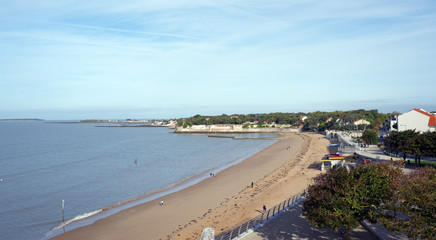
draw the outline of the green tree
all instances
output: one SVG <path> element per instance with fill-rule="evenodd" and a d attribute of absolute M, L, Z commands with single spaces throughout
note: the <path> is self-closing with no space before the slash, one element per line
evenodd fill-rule
<path fill-rule="evenodd" d="M 409 139 L 408 143 L 409 147 L 409 152 L 415 156 L 415 166 L 418 167 L 420 166 L 420 160 L 422 155 L 425 155 L 425 149 L 428 144 L 427 138 L 425 134 L 417 134 L 419 135 L 412 137 L 414 138 Z"/>
<path fill-rule="evenodd" d="M 397 168 L 392 167 L 387 164 L 373 164 L 364 166 L 357 168 L 352 168 L 348 172 L 345 167 L 341 167 L 335 166 L 325 174 L 322 174 L 315 178 L 315 183 L 308 188 L 308 194 L 307 199 L 303 205 L 303 214 L 307 219 L 309 223 L 318 227 L 327 227 L 336 231 L 340 229 L 344 229 L 346 233 L 346 238 L 350 237 L 349 233 L 351 229 L 358 225 L 360 221 L 367 219 L 375 223 L 380 213 L 377 209 L 383 202 L 387 202 L 391 200 L 393 195 L 394 184 L 402 172 Z"/>
<path fill-rule="evenodd" d="M 191 119 L 193 124 L 196 125 L 202 125 L 206 123 L 206 121 L 204 117 L 199 114 L 196 115 Z"/>
<path fill-rule="evenodd" d="M 374 130 L 368 129 L 364 131 L 362 135 L 362 139 L 366 142 L 372 144 L 374 144 L 378 142 L 378 135 L 376 131 Z"/>
<path fill-rule="evenodd" d="M 325 131 L 326 127 L 326 123 L 324 122 L 323 122 L 320 124 L 319 125 L 317 130 L 320 132 L 321 132 Z"/>
<path fill-rule="evenodd" d="M 418 166 L 421 166 L 420 159 L 421 161 L 421 156 L 430 157 L 432 157 L 436 156 L 436 132 L 428 132 L 419 135 L 415 137 L 415 143 L 419 148 L 418 162 Z"/>
<path fill-rule="evenodd" d="M 406 159 L 406 155 L 408 154 L 412 154 L 413 152 L 413 146 L 410 144 L 412 139 L 418 135 L 419 133 L 414 130 L 405 130 L 407 131 L 397 132 L 392 132 L 389 136 L 385 138 L 385 146 L 389 149 L 403 154 L 403 158 L 405 162 Z"/>
<path fill-rule="evenodd" d="M 431 132 L 433 133 L 428 133 L 429 143 L 430 145 L 428 150 L 426 156 L 436 156 L 436 132 Z"/>
<path fill-rule="evenodd" d="M 202 116 L 198 114 L 192 117 L 184 119 L 187 122 L 191 122 L 195 125 L 206 124 L 241 124 L 245 122 L 252 122 L 256 120 L 260 122 L 264 122 L 280 124 L 289 124 L 294 125 L 305 124 L 304 129 L 310 131 L 317 129 L 320 124 L 324 123 L 319 130 L 320 131 L 327 129 L 337 129 L 341 127 L 333 120 L 326 123 L 326 121 L 330 116 L 334 119 L 340 119 L 344 123 L 349 123 L 345 126 L 351 126 L 353 121 L 362 118 L 368 120 L 372 125 L 376 125 L 376 119 L 386 120 L 389 118 L 389 114 L 381 114 L 376 110 L 365 110 L 361 109 L 359 110 L 355 110 L 343 112 L 342 111 L 328 112 L 324 112 L 318 111 L 310 113 L 280 113 L 282 112 L 274 113 L 241 114 L 236 114 L 228 115 L 224 114 L 217 116 Z M 299 119 L 300 116 L 307 116 L 309 119 L 302 123 Z M 230 116 L 237 116 L 238 118 L 233 118 Z M 241 119 L 241 122 L 240 122 L 236 119 Z"/>

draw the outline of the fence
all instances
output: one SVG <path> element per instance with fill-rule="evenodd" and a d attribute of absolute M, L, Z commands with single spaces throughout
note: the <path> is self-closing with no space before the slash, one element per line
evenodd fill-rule
<path fill-rule="evenodd" d="M 306 190 L 306 189 L 294 195 L 288 199 L 280 203 L 266 211 L 260 214 L 254 218 L 230 231 L 223 234 L 217 237 L 214 238 L 217 240 L 230 240 L 234 238 L 238 237 L 243 233 L 251 229 L 255 228 L 256 225 L 262 223 L 294 203 L 302 197 L 305 196 Z"/>

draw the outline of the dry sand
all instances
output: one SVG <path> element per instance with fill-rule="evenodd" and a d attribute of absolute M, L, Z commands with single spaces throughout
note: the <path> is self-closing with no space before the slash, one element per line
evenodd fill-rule
<path fill-rule="evenodd" d="M 203 227 L 214 227 L 216 236 L 234 228 L 259 214 L 264 203 L 268 208 L 277 204 L 307 187 L 313 177 L 320 173 L 320 158 L 327 153 L 328 140 L 321 135 L 309 133 L 290 133 L 281 137 L 279 141 L 248 159 L 221 172 L 197 184 L 180 191 L 164 197 L 164 207 L 159 206 L 160 199 L 130 208 L 98 221 L 91 225 L 76 229 L 56 237 L 53 239 L 200 239 Z M 254 181 L 254 188 L 246 188 Z"/>

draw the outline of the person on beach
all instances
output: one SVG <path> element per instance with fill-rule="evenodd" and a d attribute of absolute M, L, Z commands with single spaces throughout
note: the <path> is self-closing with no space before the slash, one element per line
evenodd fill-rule
<path fill-rule="evenodd" d="M 251 186 L 251 188 L 254 188 L 254 183 L 252 181 Z"/>
<path fill-rule="evenodd" d="M 263 207 L 263 211 L 266 212 L 266 207 L 264 203 Z"/>
<path fill-rule="evenodd" d="M 160 202 L 160 206 L 163 207 L 164 203 L 164 201 L 162 199 Z"/>

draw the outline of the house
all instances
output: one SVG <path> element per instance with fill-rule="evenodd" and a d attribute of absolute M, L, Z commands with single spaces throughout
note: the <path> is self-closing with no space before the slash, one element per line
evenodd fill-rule
<path fill-rule="evenodd" d="M 307 116 L 302 116 L 301 115 L 300 120 L 304 122 L 307 118 Z"/>
<path fill-rule="evenodd" d="M 354 120 L 354 125 L 370 125 L 370 122 L 363 119 L 359 119 L 355 121 Z"/>
<path fill-rule="evenodd" d="M 328 123 L 328 122 L 332 121 L 332 117 L 328 117 L 326 121 L 324 122 Z"/>
<path fill-rule="evenodd" d="M 415 130 L 422 133 L 427 132 L 434 132 L 435 128 L 436 116 L 422 109 L 415 108 L 415 109 L 409 111 L 400 115 L 397 117 L 397 121 L 398 131 Z"/>
<path fill-rule="evenodd" d="M 340 118 L 339 117 L 336 121 L 336 122 L 339 126 L 343 126 L 344 124 L 342 119 Z"/>

